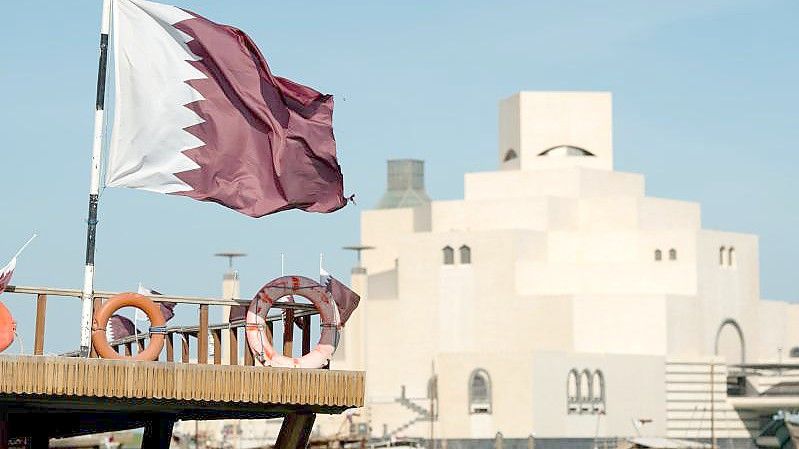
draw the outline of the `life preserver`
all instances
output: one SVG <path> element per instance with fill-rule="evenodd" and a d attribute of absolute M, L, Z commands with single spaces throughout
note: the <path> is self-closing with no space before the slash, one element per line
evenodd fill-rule
<path fill-rule="evenodd" d="M 6 349 L 13 343 L 16 332 L 16 323 L 7 307 L 2 303 L 0 303 L 0 353 Z"/>
<path fill-rule="evenodd" d="M 127 359 L 152 361 L 157 360 L 164 345 L 165 335 L 165 320 L 158 305 L 147 297 L 137 293 L 122 293 L 114 296 L 104 303 L 95 314 L 93 324 L 92 342 L 97 353 L 100 357 L 108 359 Z M 134 307 L 143 311 L 149 319 L 151 324 L 150 333 L 150 341 L 145 349 L 134 356 L 124 356 L 116 352 L 110 345 L 107 339 L 106 332 L 107 323 L 112 314 L 121 308 L 127 306 Z"/>
<path fill-rule="evenodd" d="M 255 296 L 249 305 L 246 318 L 246 333 L 248 345 L 255 355 L 257 362 L 264 366 L 299 368 L 322 368 L 331 359 L 338 341 L 339 323 L 334 302 L 322 286 L 309 278 L 297 276 L 285 276 L 274 280 L 264 286 Z M 281 298 L 290 295 L 300 296 L 310 300 L 319 312 L 322 328 L 319 342 L 309 353 L 299 358 L 278 354 L 267 339 L 265 327 L 267 314 L 274 302 Z"/>

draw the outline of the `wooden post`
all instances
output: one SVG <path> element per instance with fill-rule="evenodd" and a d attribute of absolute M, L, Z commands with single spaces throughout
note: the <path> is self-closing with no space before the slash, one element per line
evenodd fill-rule
<path fill-rule="evenodd" d="M 294 319 L 294 311 L 290 309 L 286 309 L 285 312 L 284 324 L 283 343 L 283 355 L 290 358 L 293 357 L 293 341 Z"/>
<path fill-rule="evenodd" d="M 144 433 L 142 439 L 141 449 L 169 449 L 171 441 L 174 423 L 176 419 L 173 415 L 154 415 L 145 426 Z"/>
<path fill-rule="evenodd" d="M 270 345 L 273 345 L 273 323 L 274 322 L 270 321 L 266 323 L 265 331 L 266 331 L 267 340 Z"/>
<path fill-rule="evenodd" d="M 222 344 L 221 333 L 222 333 L 221 329 L 216 329 L 212 331 L 213 341 L 214 357 L 214 361 L 213 361 L 215 365 L 220 365 L 222 360 Z"/>
<path fill-rule="evenodd" d="M 199 305 L 199 329 L 197 339 L 198 337 L 198 364 L 207 364 L 208 360 L 208 339 L 209 335 L 208 324 L 208 305 Z"/>
<path fill-rule="evenodd" d="M 230 346 L 229 350 L 230 356 L 230 365 L 238 365 L 238 355 L 239 351 L 238 338 L 238 328 L 229 328 L 229 340 Z"/>
<path fill-rule="evenodd" d="M 167 362 L 174 362 L 174 333 L 168 333 L 165 340 L 166 348 L 166 358 Z"/>
<path fill-rule="evenodd" d="M 184 363 L 189 363 L 190 359 L 189 358 L 189 335 L 185 333 L 181 333 L 182 339 L 182 357 L 181 362 Z"/>
<path fill-rule="evenodd" d="M 305 355 L 309 353 L 311 349 L 311 316 L 306 316 L 302 318 L 303 327 L 302 330 L 302 355 Z"/>
<path fill-rule="evenodd" d="M 136 339 L 137 345 L 137 352 L 139 353 L 144 351 L 145 349 L 145 342 L 144 344 L 145 338 L 143 337 L 137 337 L 137 341 Z"/>
<path fill-rule="evenodd" d="M 43 294 L 39 294 L 37 297 L 37 306 L 35 326 L 34 355 L 43 355 L 45 331 L 45 324 L 46 310 L 47 296 Z"/>
<path fill-rule="evenodd" d="M 125 343 L 125 355 L 129 357 L 133 355 L 132 352 L 132 343 Z"/>
<path fill-rule="evenodd" d="M 274 448 L 277 449 L 295 449 L 307 447 L 315 419 L 315 414 L 309 413 L 292 413 L 286 415 L 284 419 L 276 442 Z"/>
<path fill-rule="evenodd" d="M 244 351 L 244 365 L 247 366 L 255 366 L 254 359 L 251 349 L 245 340 Z"/>

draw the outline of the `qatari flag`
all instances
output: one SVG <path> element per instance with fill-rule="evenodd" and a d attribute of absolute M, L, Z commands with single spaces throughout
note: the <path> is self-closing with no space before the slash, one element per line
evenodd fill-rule
<path fill-rule="evenodd" d="M 13 275 L 15 269 L 16 263 L 16 257 L 13 257 L 7 265 L 0 269 L 0 293 L 4 292 L 6 288 L 9 284 Z"/>
<path fill-rule="evenodd" d="M 109 319 L 106 329 L 109 340 L 114 340 L 137 334 L 142 332 L 131 319 L 119 314 L 114 314 Z M 166 322 L 170 321 L 174 316 L 174 308 L 177 304 L 173 302 L 160 302 L 159 305 L 160 310 Z M 160 292 L 147 288 L 140 283 L 138 287 L 138 293 L 147 296 L 162 296 Z M 147 316 L 138 309 L 135 309 L 134 315 L 134 319 L 136 323 L 149 320 Z"/>
<path fill-rule="evenodd" d="M 177 303 L 173 302 L 159 302 L 159 308 L 164 318 L 164 320 L 168 322 L 170 320 L 174 317 L 174 309 Z M 145 287 L 140 283 L 138 287 L 138 293 L 145 296 L 162 296 L 162 293 Z M 136 308 L 136 314 L 135 319 L 139 322 L 139 315 L 140 311 Z M 142 311 L 142 320 L 146 320 L 146 314 L 145 316 Z"/>
<path fill-rule="evenodd" d="M 320 266 L 320 284 L 324 286 L 327 292 L 333 299 L 338 309 L 342 327 L 357 307 L 361 297 L 344 284 L 339 281 Z"/>
<path fill-rule="evenodd" d="M 114 313 L 109 319 L 106 329 L 107 339 L 110 341 L 117 340 L 129 336 L 138 334 L 139 332 L 133 322 L 128 318 Z"/>
<path fill-rule="evenodd" d="M 333 99 L 310 88 L 272 74 L 266 60 L 252 40 L 239 29 L 215 23 L 189 11 L 144 0 L 114 0 L 114 36 L 116 87 L 114 124 L 107 169 L 107 185 L 142 189 L 216 202 L 255 218 L 291 208 L 315 212 L 332 212 L 344 206 L 342 173 L 336 157 L 336 147 L 332 127 Z"/>

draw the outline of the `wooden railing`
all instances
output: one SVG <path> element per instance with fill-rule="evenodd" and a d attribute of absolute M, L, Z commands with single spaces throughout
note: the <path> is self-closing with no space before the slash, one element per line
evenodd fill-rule
<path fill-rule="evenodd" d="M 164 349 L 166 362 L 176 362 L 175 353 L 175 339 L 180 341 L 180 363 L 190 363 L 191 340 L 195 340 L 197 357 L 196 363 L 203 364 L 209 363 L 209 336 L 211 336 L 213 359 L 210 363 L 222 365 L 223 343 L 223 333 L 229 334 L 229 365 L 239 365 L 238 358 L 243 346 L 244 365 L 251 366 L 255 365 L 255 359 L 240 329 L 246 327 L 243 320 L 220 324 L 209 324 L 209 305 L 234 306 L 247 306 L 251 300 L 239 299 L 229 299 L 183 296 L 154 295 L 149 297 L 155 302 L 168 302 L 190 304 L 198 306 L 198 326 L 175 326 L 167 327 Z M 289 302 L 275 302 L 271 308 L 283 310 L 282 315 L 270 315 L 266 320 L 266 335 L 270 345 L 273 345 L 273 331 L 275 322 L 283 322 L 283 354 L 289 356 L 293 354 L 294 330 L 298 320 L 302 324 L 301 345 L 303 355 L 311 351 L 311 317 L 319 313 L 312 304 Z M 7 286 L 6 293 L 36 295 L 36 313 L 34 346 L 33 355 L 44 355 L 46 312 L 48 296 L 75 298 L 81 298 L 81 291 L 73 289 L 59 289 L 43 287 Z M 148 331 L 109 342 L 116 351 L 129 356 L 134 354 L 134 344 L 139 352 L 143 350 L 150 337 Z M 113 292 L 96 291 L 94 295 L 94 308 L 96 312 L 102 301 L 117 294 Z M 65 356 L 72 357 L 79 355 L 77 351 L 61 354 Z M 92 356 L 97 357 L 93 350 Z"/>

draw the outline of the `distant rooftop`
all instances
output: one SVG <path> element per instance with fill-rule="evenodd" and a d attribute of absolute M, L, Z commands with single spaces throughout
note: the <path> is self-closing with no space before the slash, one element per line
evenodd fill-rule
<path fill-rule="evenodd" d="M 387 167 L 387 189 L 377 207 L 379 209 L 402 208 L 411 208 L 423 205 L 429 204 L 431 200 L 425 191 L 424 182 L 424 164 L 423 160 L 405 159 L 398 160 L 389 160 Z"/>

